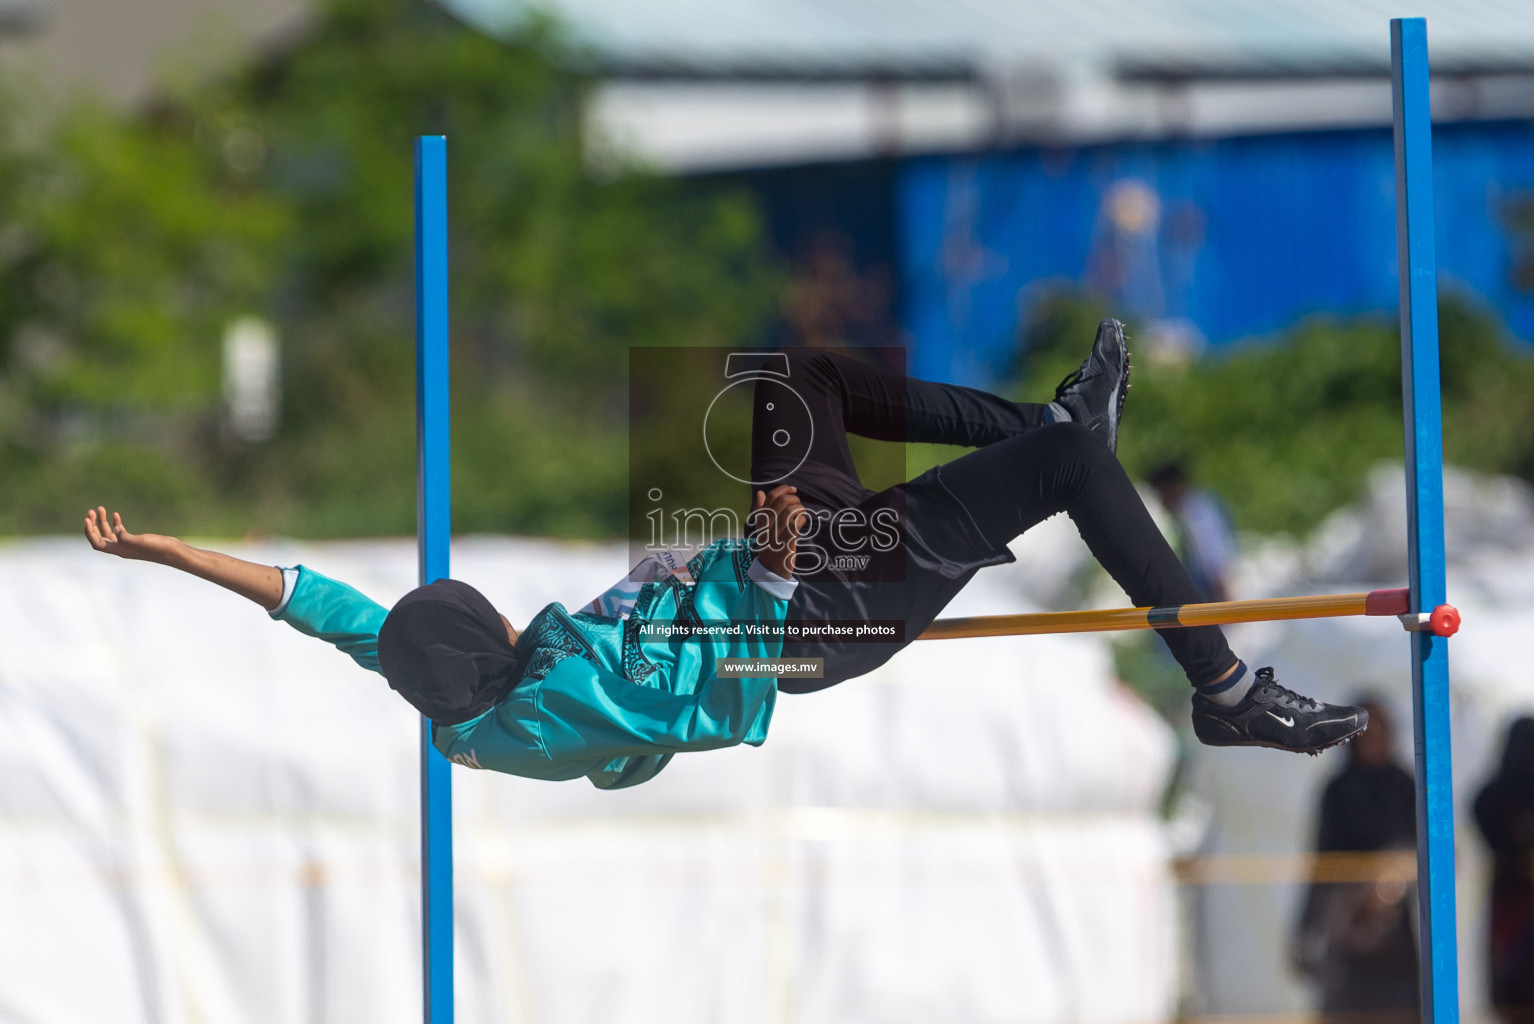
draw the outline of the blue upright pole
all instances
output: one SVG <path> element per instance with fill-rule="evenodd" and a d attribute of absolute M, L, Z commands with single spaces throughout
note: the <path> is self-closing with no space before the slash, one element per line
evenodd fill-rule
<path fill-rule="evenodd" d="M 446 150 L 443 136 L 420 136 L 415 145 L 416 225 L 418 489 L 418 536 L 419 582 L 423 585 L 449 576 L 450 508 Z M 431 722 L 422 717 L 420 736 L 422 855 L 423 971 L 424 1021 L 428 1024 L 451 1024 L 454 1015 L 452 833 L 450 764 L 431 743 Z"/>
<path fill-rule="evenodd" d="M 1428 58 L 1425 19 L 1417 18 L 1391 21 L 1398 246 L 1407 486 L 1409 564 L 1412 613 L 1430 612 L 1446 600 L 1439 357 Z M 1414 691 L 1414 728 L 1417 794 L 1418 870 L 1423 1024 L 1458 1024 L 1455 865 L 1447 638 L 1420 629 L 1411 633 Z"/>

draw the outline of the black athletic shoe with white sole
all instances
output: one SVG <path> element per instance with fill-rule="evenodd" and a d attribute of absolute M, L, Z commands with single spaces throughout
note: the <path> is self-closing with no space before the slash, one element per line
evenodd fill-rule
<path fill-rule="evenodd" d="M 1127 394 L 1131 365 L 1122 323 L 1114 319 L 1104 319 L 1100 324 L 1091 352 L 1079 369 L 1066 377 L 1057 388 L 1054 400 L 1068 411 L 1073 421 L 1088 427 L 1101 437 L 1112 451 L 1116 452 L 1117 430 Z"/>
<path fill-rule="evenodd" d="M 1256 670 L 1256 681 L 1245 698 L 1233 707 L 1224 707 L 1200 695 L 1194 694 L 1192 717 L 1195 734 L 1202 743 L 1213 746 L 1262 746 L 1314 755 L 1327 748 L 1349 740 L 1368 726 L 1368 712 L 1362 707 L 1328 704 L 1300 695 L 1276 683 L 1272 667 Z"/>

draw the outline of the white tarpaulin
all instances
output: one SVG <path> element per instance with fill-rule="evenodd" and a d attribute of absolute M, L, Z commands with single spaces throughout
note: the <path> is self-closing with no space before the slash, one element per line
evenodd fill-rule
<path fill-rule="evenodd" d="M 1109 1024 L 1166 1020 L 1176 999 L 1175 899 L 1157 807 L 1172 761 L 1171 731 L 1115 681 L 1102 639 L 1045 637 L 917 644 L 876 674 L 815 695 L 782 696 L 766 746 L 679 756 L 659 778 L 633 790 L 599 792 L 583 781 L 555 785 L 454 767 L 459 1020 L 465 1022 L 1043 1022 Z M 82 539 L 48 539 L 0 545 L 0 939 L 0 1020 L 22 1024 L 419 1021 L 417 717 L 379 678 L 216 587 L 157 566 L 127 563 L 92 552 Z M 581 605 L 626 571 L 622 548 L 471 537 L 455 544 L 453 574 L 476 585 L 517 624 L 551 600 Z M 413 585 L 414 544 L 387 542 L 233 544 L 232 553 L 261 562 L 311 565 L 389 604 Z M 958 615 L 1028 609 L 1024 585 L 1070 526 L 1057 520 L 1034 543 L 1038 558 L 983 573 L 951 611 Z"/>

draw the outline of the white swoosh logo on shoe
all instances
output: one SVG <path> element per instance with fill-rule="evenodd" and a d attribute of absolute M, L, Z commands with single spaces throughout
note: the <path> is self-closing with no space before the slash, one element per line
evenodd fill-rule
<path fill-rule="evenodd" d="M 1266 714 L 1268 714 L 1286 727 L 1293 728 L 1294 724 L 1294 719 L 1282 717 L 1270 711 Z"/>

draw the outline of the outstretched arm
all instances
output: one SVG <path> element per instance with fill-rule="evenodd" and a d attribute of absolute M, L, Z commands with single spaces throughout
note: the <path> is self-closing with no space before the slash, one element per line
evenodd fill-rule
<path fill-rule="evenodd" d="M 253 563 L 214 551 L 195 548 L 174 537 L 154 534 L 130 534 L 123 525 L 120 514 L 112 513 L 110 519 L 104 506 L 86 513 L 84 524 L 85 536 L 96 550 L 128 559 L 154 562 L 184 571 L 230 590 L 255 602 L 268 611 L 277 608 L 283 596 L 283 579 L 281 571 L 273 566 Z"/>

